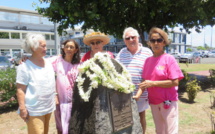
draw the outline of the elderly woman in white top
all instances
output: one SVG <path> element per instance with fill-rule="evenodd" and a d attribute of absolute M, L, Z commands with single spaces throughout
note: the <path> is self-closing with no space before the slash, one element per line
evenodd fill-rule
<path fill-rule="evenodd" d="M 50 63 L 43 58 L 46 54 L 46 42 L 44 36 L 40 34 L 27 34 L 26 38 L 22 46 L 25 51 L 33 55 L 23 63 L 17 67 L 17 76 L 16 80 L 17 86 L 17 95 L 19 106 L 19 111 L 20 116 L 27 124 L 29 134 L 48 134 L 49 122 L 52 113 L 55 109 L 56 104 L 55 101 L 55 77 L 53 68 L 51 63 Z"/>

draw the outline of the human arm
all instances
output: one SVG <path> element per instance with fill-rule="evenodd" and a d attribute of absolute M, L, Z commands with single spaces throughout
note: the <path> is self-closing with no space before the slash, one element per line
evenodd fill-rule
<path fill-rule="evenodd" d="M 143 88 L 156 87 L 168 88 L 176 86 L 178 86 L 179 82 L 179 80 L 177 79 L 173 79 L 175 80 L 164 80 L 156 81 L 146 80 L 139 84 L 139 87 L 143 89 Z"/>
<path fill-rule="evenodd" d="M 139 88 L 135 96 L 133 96 L 133 100 L 134 98 L 137 102 L 138 101 L 140 97 L 145 90 L 146 89 L 143 89 Z"/>
<path fill-rule="evenodd" d="M 20 117 L 25 121 L 29 120 L 28 119 L 28 112 L 25 106 L 25 92 L 27 87 L 28 86 L 24 85 L 17 83 L 17 90 L 16 94 L 18 101 L 20 113 Z"/>

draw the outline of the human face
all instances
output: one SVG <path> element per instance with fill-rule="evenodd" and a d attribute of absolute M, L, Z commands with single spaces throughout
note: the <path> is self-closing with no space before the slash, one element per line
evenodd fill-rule
<path fill-rule="evenodd" d="M 39 43 L 39 45 L 37 49 L 32 52 L 37 55 L 42 57 L 46 55 L 46 49 L 47 51 L 46 42 L 45 40 L 40 40 Z"/>
<path fill-rule="evenodd" d="M 90 44 L 91 48 L 91 51 L 92 49 L 93 53 L 102 52 L 103 50 L 103 46 L 104 46 L 102 41 L 100 40 L 92 40 Z"/>
<path fill-rule="evenodd" d="M 66 58 L 68 56 L 72 56 L 78 51 L 76 47 L 74 42 L 70 41 L 71 42 L 67 42 L 64 47 L 63 50 L 65 53 Z"/>
<path fill-rule="evenodd" d="M 150 38 L 150 46 L 155 54 L 159 54 L 164 52 L 164 45 L 165 47 L 164 39 L 157 33 L 153 33 Z"/>
<path fill-rule="evenodd" d="M 124 41 L 127 47 L 130 52 L 134 52 L 135 53 L 139 48 L 139 39 L 136 35 L 135 36 L 133 32 L 127 32 L 125 35 Z"/>

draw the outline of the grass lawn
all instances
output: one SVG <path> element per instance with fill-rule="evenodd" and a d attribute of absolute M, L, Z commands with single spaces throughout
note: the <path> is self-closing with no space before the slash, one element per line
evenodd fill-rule
<path fill-rule="evenodd" d="M 201 71 L 206 71 L 210 69 L 215 69 L 215 64 L 191 64 L 179 63 L 180 68 L 185 70 L 186 72 Z"/>
<path fill-rule="evenodd" d="M 178 100 L 179 108 L 179 134 L 211 134 L 212 128 L 210 118 L 211 109 L 210 106 L 211 106 L 210 97 L 211 94 L 209 90 L 207 91 L 200 91 L 197 96 L 194 103 L 190 103 L 188 100 L 187 94 L 185 93 L 180 94 L 179 101 Z M 152 117 L 151 111 L 149 108 L 146 112 L 146 116 L 147 126 L 146 134 L 155 134 L 155 128 Z"/>

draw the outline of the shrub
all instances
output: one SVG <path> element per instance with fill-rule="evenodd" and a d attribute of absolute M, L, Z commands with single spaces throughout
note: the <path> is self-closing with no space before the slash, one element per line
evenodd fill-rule
<path fill-rule="evenodd" d="M 215 134 L 215 112 L 213 110 L 210 115 L 210 117 L 212 128 L 211 134 Z"/>
<path fill-rule="evenodd" d="M 196 77 L 195 79 L 194 79 L 190 81 L 186 84 L 186 91 L 188 95 L 188 98 L 190 102 L 194 102 L 194 100 L 196 97 L 199 90 L 200 92 L 201 88 L 198 84 Z"/>
<path fill-rule="evenodd" d="M 211 108 L 215 108 L 215 91 L 211 91 L 210 96 Z"/>
<path fill-rule="evenodd" d="M 16 72 L 15 68 L 9 68 L 5 70 L 0 70 L 0 102 L 7 102 L 7 106 L 14 106 L 12 105 L 17 104 L 16 93 Z"/>
<path fill-rule="evenodd" d="M 215 69 L 209 69 L 210 76 L 212 84 L 214 84 L 215 80 Z"/>
<path fill-rule="evenodd" d="M 186 71 L 182 69 L 183 70 L 181 70 L 184 76 L 184 77 L 181 81 L 180 79 L 179 86 L 179 91 L 183 91 L 182 92 L 186 91 L 186 85 L 189 80 L 190 82 L 191 77 L 189 75 Z"/>

